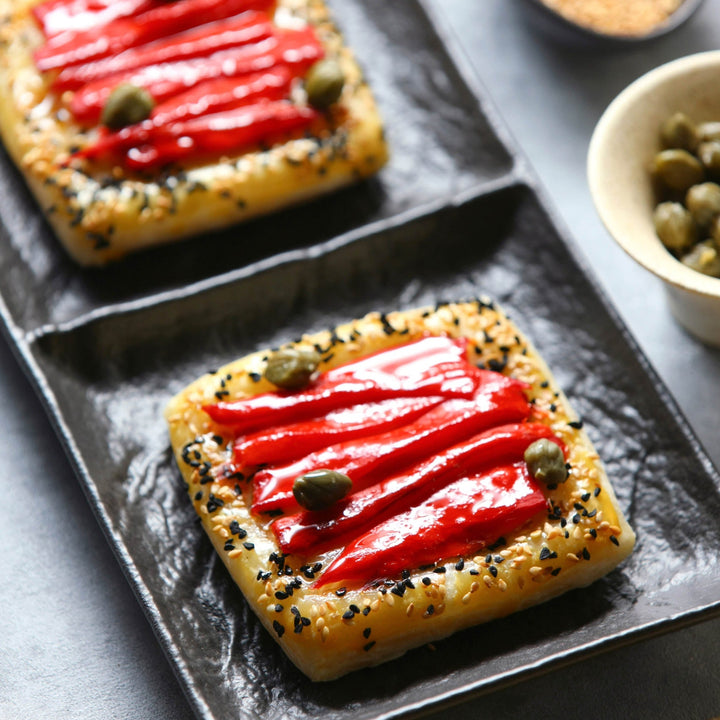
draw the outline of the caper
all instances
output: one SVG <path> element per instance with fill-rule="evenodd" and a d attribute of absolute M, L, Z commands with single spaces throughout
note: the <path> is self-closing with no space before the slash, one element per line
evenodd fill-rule
<path fill-rule="evenodd" d="M 562 450 L 557 444 L 547 439 L 543 438 L 532 443 L 525 451 L 524 458 L 531 476 L 547 484 L 555 484 L 564 482 L 567 478 L 567 468 Z"/>
<path fill-rule="evenodd" d="M 659 152 L 654 159 L 654 174 L 670 189 L 684 192 L 690 187 L 701 182 L 704 178 L 704 172 L 700 161 L 688 152 L 680 149 L 670 149 Z"/>
<path fill-rule="evenodd" d="M 681 203 L 673 202 L 665 202 L 660 204 L 655 208 L 653 219 L 656 232 L 663 244 L 670 250 L 680 252 L 689 248 L 696 241 L 696 227 L 691 214 Z"/>
<path fill-rule="evenodd" d="M 336 60 L 326 59 L 317 62 L 309 69 L 305 81 L 305 87 L 309 103 L 315 107 L 322 109 L 327 108 L 338 100 L 344 87 L 345 79 L 342 69 Z"/>
<path fill-rule="evenodd" d="M 148 91 L 143 88 L 130 84 L 121 84 L 113 89 L 104 106 L 101 117 L 101 123 L 113 130 L 117 130 L 129 125 L 141 122 L 149 117 L 155 104 L 154 100 Z"/>
<path fill-rule="evenodd" d="M 720 141 L 708 141 L 700 144 L 697 149 L 697 155 L 708 172 L 713 175 L 720 175 Z"/>
<path fill-rule="evenodd" d="M 325 509 L 330 507 L 348 494 L 352 487 L 352 482 L 348 476 L 336 471 L 325 469 L 317 469 L 298 477 L 293 484 L 293 493 L 298 504 L 307 509 L 313 511 Z"/>
<path fill-rule="evenodd" d="M 706 182 L 691 187 L 687 192 L 685 200 L 685 204 L 697 224 L 703 227 L 709 226 L 714 217 L 720 213 L 720 185 L 710 182 Z"/>
<path fill-rule="evenodd" d="M 687 150 L 693 153 L 698 144 L 698 133 L 695 125 L 689 117 L 683 113 L 677 112 L 665 120 L 661 127 L 661 139 L 665 148 L 675 148 Z"/>
<path fill-rule="evenodd" d="M 708 122 L 702 123 L 697 126 L 697 132 L 701 142 L 714 141 L 720 141 L 720 122 L 714 121 L 712 122 Z"/>
<path fill-rule="evenodd" d="M 305 386 L 309 383 L 321 360 L 319 353 L 313 349 L 295 348 L 289 348 L 276 351 L 268 358 L 264 375 L 266 379 L 278 387 L 286 389 L 297 389 Z"/>
<path fill-rule="evenodd" d="M 681 262 L 688 267 L 698 272 L 715 277 L 720 277 L 720 255 L 716 246 L 710 239 L 697 244 L 685 255 L 681 258 Z"/>

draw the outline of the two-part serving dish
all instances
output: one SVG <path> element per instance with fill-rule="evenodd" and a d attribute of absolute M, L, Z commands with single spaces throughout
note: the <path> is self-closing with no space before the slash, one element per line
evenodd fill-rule
<path fill-rule="evenodd" d="M 384 123 L 391 158 L 379 175 L 311 202 L 175 245 L 152 249 L 102 269 L 80 269 L 65 256 L 7 155 L 0 164 L 0 310 L 7 336 L 53 422 L 89 500 L 195 711 L 201 718 L 382 718 L 411 716 L 566 662 L 717 612 L 720 479 L 669 396 L 555 222 L 532 176 L 440 17 L 421 2 L 394 3 L 333 0 L 332 9 L 372 88 Z M 603 460 L 621 506 L 637 536 L 636 549 L 620 567 L 587 588 L 407 653 L 400 659 L 324 684 L 311 684 L 283 654 L 244 601 L 196 520 L 169 446 L 163 411 L 170 398 L 195 378 L 238 357 L 366 315 L 481 297 L 497 299 L 548 362 Z M 702 533 L 702 547 L 687 540 Z"/>

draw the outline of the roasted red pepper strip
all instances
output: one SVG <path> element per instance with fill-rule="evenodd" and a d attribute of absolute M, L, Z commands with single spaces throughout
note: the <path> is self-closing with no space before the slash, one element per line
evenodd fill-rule
<path fill-rule="evenodd" d="M 174 123 L 256 103 L 261 100 L 279 100 L 287 96 L 292 77 L 287 69 L 280 67 L 269 71 L 248 76 L 241 85 L 233 77 L 207 81 L 156 106 L 148 120 L 115 132 L 105 131 L 97 141 L 76 153 L 76 157 L 93 158 L 123 155 L 130 148 L 152 143 L 153 135 L 158 133 L 167 136 L 167 127 Z"/>
<path fill-rule="evenodd" d="M 397 398 L 375 403 L 362 404 L 329 412 L 327 416 L 254 433 L 239 437 L 234 446 L 234 462 L 243 467 L 284 463 L 291 461 L 333 444 L 390 430 L 413 421 L 445 399 L 439 397 L 419 398 Z"/>
<path fill-rule="evenodd" d="M 470 437 L 483 430 L 497 425 L 526 419 L 531 409 L 523 391 L 523 385 L 497 373 L 487 372 L 473 400 L 449 400 L 429 411 L 414 422 L 393 431 L 335 445 L 311 454 L 294 463 L 260 470 L 253 478 L 254 496 L 252 510 L 256 512 L 297 508 L 292 491 L 293 484 L 296 478 L 312 470 L 321 468 L 339 471 L 352 479 L 353 490 L 357 491 Z"/>
<path fill-rule="evenodd" d="M 331 563 L 315 583 L 315 588 L 342 582 L 362 585 L 377 579 L 395 577 L 405 570 L 474 552 L 503 535 L 519 527 L 546 508 L 546 500 L 541 490 L 528 474 L 526 464 L 522 462 L 498 467 L 479 475 L 460 479 L 439 490 L 424 502 L 381 523 L 346 547 Z"/>
<path fill-rule="evenodd" d="M 136 15 L 156 6 L 159 0 L 50 0 L 33 7 L 32 12 L 47 39 L 65 33 L 74 33 L 83 32 L 105 24 L 117 18 Z"/>
<path fill-rule="evenodd" d="M 496 427 L 439 454 L 362 491 L 354 493 L 326 511 L 301 513 L 277 519 L 272 526 L 282 552 L 301 554 L 320 552 L 347 544 L 379 523 L 422 502 L 442 487 L 460 478 L 503 464 L 519 461 L 530 444 L 541 438 L 552 438 L 553 434 L 548 426 L 538 423 L 522 423 Z"/>
<path fill-rule="evenodd" d="M 216 422 L 233 427 L 238 434 L 290 423 L 319 416 L 332 410 L 365 402 L 374 402 L 395 397 L 445 396 L 469 399 L 473 397 L 483 373 L 468 364 L 466 357 L 466 341 L 439 336 L 423 338 L 417 341 L 377 352 L 356 361 L 350 362 L 323 373 L 312 386 L 300 391 L 263 393 L 240 401 L 203 406 L 204 411 Z"/>
<path fill-rule="evenodd" d="M 144 170 L 191 158 L 237 152 L 262 142 L 271 143 L 286 133 L 309 126 L 318 116 L 317 112 L 309 107 L 298 106 L 286 101 L 262 103 L 175 123 L 164 128 L 155 128 L 147 145 L 139 148 L 132 148 L 128 151 L 125 163 L 131 169 Z"/>
<path fill-rule="evenodd" d="M 54 70 L 97 60 L 120 53 L 131 48 L 190 29 L 202 24 L 225 19 L 249 10 L 267 10 L 273 0 L 177 0 L 160 4 L 132 17 L 118 17 L 101 26 L 77 33 L 64 33 L 50 39 L 36 51 L 34 57 L 37 67 L 42 71 Z"/>
<path fill-rule="evenodd" d="M 129 83 L 145 88 L 158 104 L 204 81 L 216 78 L 245 76 L 282 65 L 286 66 L 294 76 L 302 74 L 308 66 L 322 57 L 324 52 L 312 28 L 297 31 L 276 31 L 274 36 L 258 43 L 214 54 L 209 57 L 166 63 L 117 74 L 86 85 L 75 93 L 70 104 L 71 112 L 80 123 L 93 124 L 98 122 L 105 104 L 113 89 L 121 84 Z"/>
<path fill-rule="evenodd" d="M 162 63 L 207 56 L 213 53 L 259 41 L 272 36 L 273 26 L 266 13 L 250 11 L 234 18 L 220 22 L 206 24 L 194 30 L 173 36 L 167 39 L 127 50 L 118 55 L 82 65 L 69 67 L 62 70 L 52 83 L 52 89 L 59 94 L 67 90 L 76 90 L 90 82 L 94 82 L 115 74 Z"/>

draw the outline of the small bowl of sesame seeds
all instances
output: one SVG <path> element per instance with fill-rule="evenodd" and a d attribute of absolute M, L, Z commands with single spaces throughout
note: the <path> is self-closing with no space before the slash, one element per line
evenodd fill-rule
<path fill-rule="evenodd" d="M 654 69 L 631 84 L 610 103 L 595 128 L 588 151 L 588 177 L 591 194 L 601 219 L 614 239 L 632 258 L 663 281 L 670 309 L 675 318 L 691 333 L 708 344 L 720 346 L 720 276 L 695 270 L 665 246 L 657 233 L 655 210 L 660 201 L 656 163 L 663 146 L 660 132 L 668 118 L 680 113 L 701 126 L 720 122 L 720 51 L 710 51 L 681 58 Z M 697 239 L 702 241 L 710 230 L 697 226 L 702 231 Z M 677 205 L 686 202 L 681 191 Z"/>
<path fill-rule="evenodd" d="M 686 22 L 705 0 L 525 0 L 525 5 L 532 13 L 537 25 L 557 39 L 573 43 L 609 43 L 627 45 L 650 40 L 666 34 Z"/>

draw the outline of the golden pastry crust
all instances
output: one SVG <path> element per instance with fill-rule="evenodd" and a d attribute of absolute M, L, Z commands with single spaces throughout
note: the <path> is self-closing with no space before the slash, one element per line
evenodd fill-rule
<path fill-rule="evenodd" d="M 0 0 L 0 135 L 11 157 L 20 169 L 60 240 L 74 259 L 84 265 L 103 265 L 136 250 L 225 227 L 325 193 L 377 172 L 388 159 L 381 121 L 370 91 L 350 50 L 346 47 L 322 0 L 278 0 L 275 17 L 278 24 L 301 21 L 313 24 L 328 56 L 337 58 L 345 71 L 346 85 L 330 116 L 329 125 L 310 138 L 295 137 L 267 149 L 220 158 L 216 162 L 188 165 L 152 176 L 132 173 L 119 166 L 76 160 L 64 166 L 72 151 L 83 148 L 93 140 L 97 130 L 86 131 L 73 122 L 61 99 L 48 93 L 49 80 L 36 70 L 31 52 L 42 43 L 42 36 L 29 12 L 36 0 Z"/>
<path fill-rule="evenodd" d="M 480 301 L 385 314 L 374 313 L 330 331 L 302 338 L 301 346 L 319 345 L 327 358 L 320 369 L 327 369 L 379 349 L 410 341 L 427 332 L 468 337 L 471 360 L 530 383 L 528 393 L 543 419 L 566 445 L 571 468 L 567 482 L 546 491 L 552 510 L 545 516 L 505 536 L 504 543 L 465 558 L 448 558 L 434 570 L 411 569 L 408 583 L 392 577 L 393 584 L 372 588 L 311 587 L 312 580 L 337 551 L 314 557 L 281 556 L 269 526 L 271 521 L 250 514 L 250 485 L 235 478 L 222 479 L 224 462 L 229 459 L 226 446 L 233 434 L 210 420 L 201 407 L 221 400 L 233 400 L 274 389 L 262 376 L 267 352 L 253 353 L 195 381 L 171 401 L 166 411 L 172 445 L 192 501 L 211 540 L 254 611 L 296 665 L 313 680 L 330 680 L 353 670 L 399 656 L 411 648 L 449 635 L 460 629 L 506 615 L 590 583 L 610 571 L 632 551 L 634 535 L 621 512 L 598 455 L 538 353 L 492 302 Z"/>

